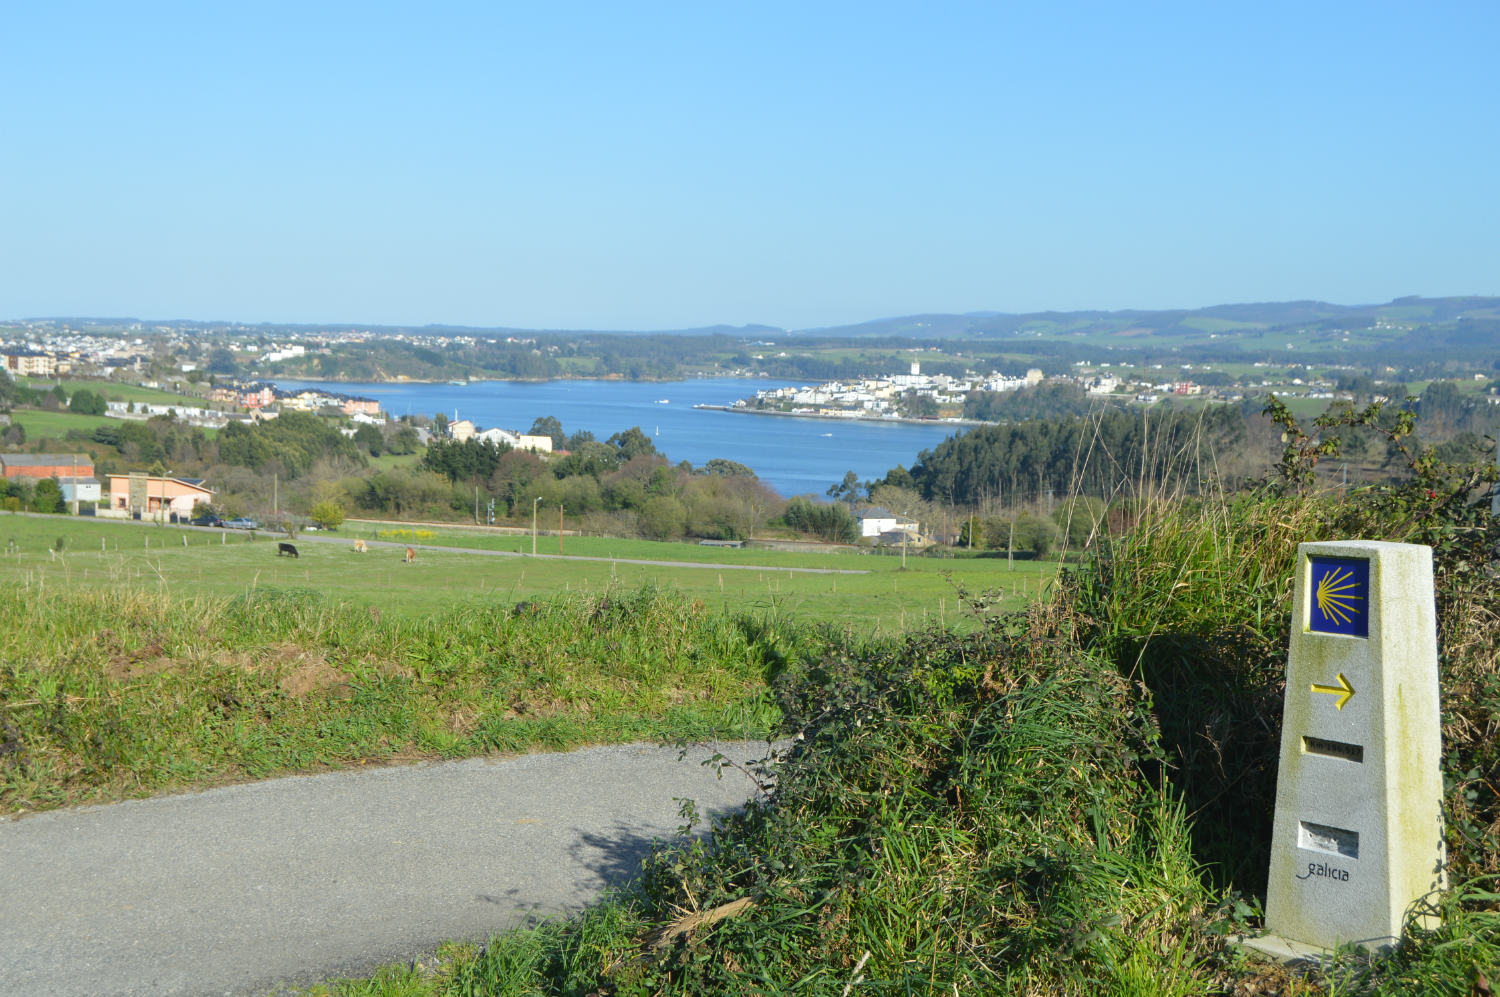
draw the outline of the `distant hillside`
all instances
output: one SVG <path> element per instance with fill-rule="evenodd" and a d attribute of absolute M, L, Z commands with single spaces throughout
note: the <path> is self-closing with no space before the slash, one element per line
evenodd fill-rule
<path fill-rule="evenodd" d="M 852 339 L 871 338 L 952 339 L 975 341 L 1014 339 L 1052 340 L 1128 347 L 1213 345 L 1253 352 L 1292 345 L 1316 349 L 1387 347 L 1404 352 L 1446 347 L 1489 347 L 1500 343 L 1500 297 L 1419 298 L 1407 297 L 1376 305 L 1341 305 L 1318 301 L 1227 304 L 1196 309 L 1045 312 L 1014 314 L 988 312 L 907 315 L 851 325 L 795 331 L 798 337 Z"/>
<path fill-rule="evenodd" d="M 711 373 L 761 374 L 792 379 L 828 380 L 904 368 L 914 348 L 942 349 L 952 356 L 924 358 L 929 371 L 957 373 L 974 366 L 1037 367 L 1056 374 L 1079 362 L 1192 363 L 1244 362 L 1402 368 L 1410 378 L 1442 376 L 1457 368 L 1500 369 L 1500 297 L 1402 297 L 1383 304 L 1343 305 L 1314 300 L 1223 304 L 1194 309 L 1048 311 L 1018 314 L 989 311 L 906 315 L 835 327 L 789 330 L 761 324 L 656 331 L 554 330 L 436 324 L 412 326 L 337 323 L 307 324 L 60 318 L 25 320 L 27 336 L 59 334 L 63 328 L 133 336 L 165 333 L 242 342 L 327 334 L 333 341 L 330 352 L 279 363 L 275 375 L 352 379 L 490 377 L 527 378 L 624 376 L 633 379 L 667 379 Z M 245 369 L 255 376 L 258 363 L 241 356 Z M 196 353 L 179 359 L 202 361 Z"/>
<path fill-rule="evenodd" d="M 180 331 L 206 332 L 273 337 L 290 334 L 302 335 L 345 332 L 356 330 L 378 336 L 432 336 L 517 337 L 534 338 L 540 336 L 565 337 L 599 335 L 622 336 L 656 336 L 660 335 L 760 337 L 786 334 L 782 328 L 758 324 L 735 326 L 724 324 L 700 327 L 662 330 L 544 329 L 499 326 L 487 327 L 448 324 L 404 325 L 374 325 L 362 322 L 292 323 L 247 323 L 225 320 L 110 318 L 70 316 L 46 316 L 12 320 L 35 325 L 66 326 L 73 329 L 116 333 L 167 328 Z"/>

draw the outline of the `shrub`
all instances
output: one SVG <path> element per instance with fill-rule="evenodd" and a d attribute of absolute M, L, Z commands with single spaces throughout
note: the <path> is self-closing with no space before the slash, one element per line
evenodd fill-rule
<path fill-rule="evenodd" d="M 315 525 L 322 529 L 335 530 L 344 523 L 345 515 L 343 508 L 336 502 L 329 500 L 324 500 L 314 504 L 309 511 L 309 517 Z"/>
<path fill-rule="evenodd" d="M 104 397 L 87 389 L 79 388 L 72 396 L 68 405 L 69 410 L 78 413 L 89 415 L 106 415 L 107 407 Z"/>
<path fill-rule="evenodd" d="M 63 511 L 64 505 L 63 497 L 59 483 L 54 477 L 38 480 L 33 491 L 32 506 L 36 512 L 45 513 L 57 513 Z"/>
<path fill-rule="evenodd" d="M 1034 513 L 1026 512 L 1018 516 L 1014 524 L 1014 539 L 1015 549 L 1029 552 L 1038 557 L 1046 555 L 1055 548 L 1060 534 L 1058 526 L 1050 519 Z"/>
<path fill-rule="evenodd" d="M 783 518 L 788 526 L 798 531 L 811 534 L 825 542 L 834 543 L 854 543 L 860 534 L 857 523 L 845 504 L 839 503 L 830 504 L 814 502 L 800 497 L 791 499 L 786 508 Z"/>
<path fill-rule="evenodd" d="M 671 496 L 656 496 L 648 498 L 637 514 L 637 518 L 642 535 L 650 539 L 665 540 L 677 538 L 682 535 L 686 520 L 686 510 L 681 501 Z"/>
<path fill-rule="evenodd" d="M 1075 551 L 1083 549 L 1098 538 L 1105 528 L 1106 505 L 1101 499 L 1078 495 L 1061 502 L 1051 517 L 1059 528 L 1061 536 L 1068 548 Z"/>

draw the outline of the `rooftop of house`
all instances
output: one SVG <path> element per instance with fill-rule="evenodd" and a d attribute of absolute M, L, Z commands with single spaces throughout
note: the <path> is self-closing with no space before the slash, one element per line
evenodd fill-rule
<path fill-rule="evenodd" d="M 199 478 L 178 477 L 170 475 L 160 476 L 146 475 L 146 481 L 151 482 L 171 481 L 206 492 L 212 493 L 213 489 L 209 488 L 203 482 L 207 479 Z M 131 471 L 124 473 L 112 473 L 107 476 L 111 481 L 128 479 L 133 476 Z"/>

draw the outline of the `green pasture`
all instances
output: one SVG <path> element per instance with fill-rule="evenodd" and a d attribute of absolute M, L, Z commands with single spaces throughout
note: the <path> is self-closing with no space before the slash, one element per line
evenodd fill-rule
<path fill-rule="evenodd" d="M 63 440 L 69 430 L 79 430 L 90 434 L 97 426 L 119 422 L 108 417 L 78 414 L 66 411 L 48 411 L 33 409 L 17 409 L 11 413 L 12 422 L 24 426 L 28 442 L 49 438 Z"/>
<path fill-rule="evenodd" d="M 373 470 L 393 470 L 398 468 L 411 467 L 419 463 L 422 457 L 421 453 L 399 455 L 393 454 L 383 454 L 378 457 L 367 457 L 368 464 Z"/>
<path fill-rule="evenodd" d="M 530 537 L 490 537 L 486 549 L 510 552 L 508 557 L 432 548 L 430 540 L 398 538 L 392 545 L 371 544 L 368 554 L 354 551 L 351 534 L 307 534 L 297 537 L 298 559 L 278 555 L 278 534 L 201 530 L 79 517 L 0 515 L 0 585 L 24 585 L 39 593 L 55 589 L 149 588 L 178 596 L 232 596 L 263 589 L 306 589 L 334 602 L 347 602 L 405 616 L 431 615 L 465 605 L 513 604 L 564 593 L 595 594 L 650 585 L 675 591 L 712 609 L 766 611 L 808 623 L 830 623 L 859 633 L 890 634 L 937 622 L 967 628 L 958 590 L 996 593 L 1002 608 L 1018 608 L 1036 597 L 1057 568 L 1053 562 L 1016 561 L 1012 571 L 1004 558 L 940 559 L 910 556 L 903 570 L 900 557 L 737 550 L 596 538 L 565 538 L 566 557 L 555 557 L 556 536 L 538 540 L 538 558 L 512 553 L 519 548 L 530 549 Z M 414 564 L 402 560 L 406 543 L 419 547 Z M 812 569 L 832 569 L 858 573 L 819 573 Z M 665 563 L 691 560 L 701 567 Z"/>
<path fill-rule="evenodd" d="M 23 385 L 38 390 L 49 390 L 59 382 L 69 396 L 82 388 L 101 395 L 107 400 L 128 402 L 192 406 L 204 405 L 204 396 L 192 396 L 109 380 L 67 379 L 62 380 L 29 378 L 20 380 Z"/>
<path fill-rule="evenodd" d="M 119 425 L 121 420 L 106 416 L 84 415 L 63 410 L 57 411 L 48 411 L 33 409 L 17 409 L 11 412 L 12 421 L 25 427 L 28 443 L 44 439 L 65 440 L 68 432 L 75 429 L 89 434 L 100 425 Z M 220 430 L 206 426 L 201 430 L 207 438 L 214 438 Z"/>
<path fill-rule="evenodd" d="M 707 564 L 764 564 L 766 556 L 774 556 L 779 567 L 870 569 L 870 560 L 891 557 L 900 560 L 900 548 L 885 548 L 882 553 L 870 548 L 830 548 L 808 543 L 807 550 L 774 550 L 750 546 L 738 548 L 703 545 L 692 541 L 669 542 L 596 536 L 557 535 L 558 511 L 554 508 L 539 507 L 536 553 L 667 561 L 692 561 Z M 390 521 L 347 519 L 338 532 L 349 539 L 419 541 L 423 544 L 525 553 L 532 552 L 532 537 L 528 524 L 518 525 L 508 523 L 493 527 L 458 524 L 409 524 Z M 914 549 L 908 552 L 908 567 L 918 558 L 928 559 Z M 564 515 L 563 528 L 571 527 Z"/>
<path fill-rule="evenodd" d="M 1264 328 L 1264 323 L 1258 323 L 1235 320 L 1224 319 L 1208 316 L 1193 316 L 1181 320 L 1181 325 L 1211 333 L 1242 331 Z"/>

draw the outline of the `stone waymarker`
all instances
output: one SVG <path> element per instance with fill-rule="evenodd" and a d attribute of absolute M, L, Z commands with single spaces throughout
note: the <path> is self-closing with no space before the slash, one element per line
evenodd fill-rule
<path fill-rule="evenodd" d="M 1246 944 L 1281 957 L 1303 956 L 1351 942 L 1377 948 L 1398 942 L 1409 904 L 1445 882 L 1442 837 L 1439 702 L 1432 558 L 1429 547 L 1385 542 L 1348 541 L 1299 544 L 1266 917 L 1269 935 Z"/>

